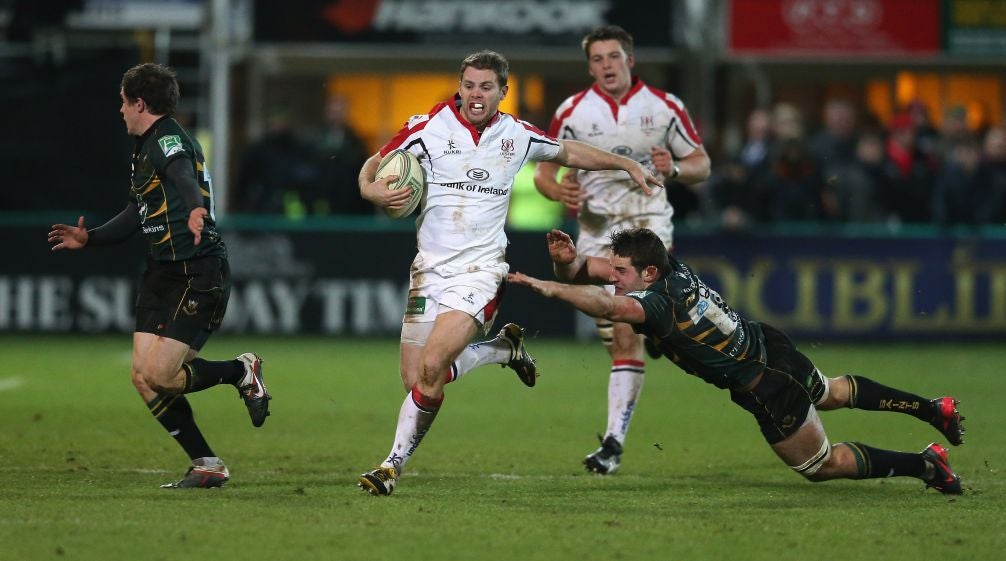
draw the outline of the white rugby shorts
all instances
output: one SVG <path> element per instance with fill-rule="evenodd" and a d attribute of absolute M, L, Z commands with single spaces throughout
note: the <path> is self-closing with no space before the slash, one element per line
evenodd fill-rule
<path fill-rule="evenodd" d="M 502 294 L 504 280 L 509 270 L 509 265 L 504 262 L 482 267 L 478 271 L 461 273 L 445 277 L 431 270 L 414 272 L 411 277 L 407 304 L 403 323 L 421 323 L 434 322 L 439 314 L 452 310 L 461 311 L 473 317 L 480 327 L 483 335 L 488 333 L 496 317 Z"/>

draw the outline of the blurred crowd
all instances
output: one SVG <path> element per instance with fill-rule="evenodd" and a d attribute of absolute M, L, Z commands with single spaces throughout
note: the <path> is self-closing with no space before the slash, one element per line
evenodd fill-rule
<path fill-rule="evenodd" d="M 845 98 L 826 101 L 819 129 L 808 134 L 803 115 L 792 105 L 781 103 L 769 109 L 755 109 L 748 117 L 742 146 L 714 163 L 714 176 L 692 194 L 691 205 L 679 205 L 676 217 L 713 222 L 726 229 L 743 229 L 755 224 L 779 221 L 802 221 L 899 224 L 926 223 L 944 226 L 1006 223 L 1006 129 L 999 125 L 976 133 L 968 129 L 964 107 L 953 107 L 944 112 L 940 128 L 934 126 L 926 105 L 914 102 L 886 123 L 861 118 L 855 105 Z"/>
<path fill-rule="evenodd" d="M 292 122 L 289 108 L 280 106 L 270 109 L 266 117 L 266 130 L 262 137 L 247 146 L 240 160 L 233 207 L 234 212 L 280 214 L 296 219 L 307 215 L 354 214 L 374 214 L 374 207 L 360 197 L 356 179 L 364 162 L 370 155 L 366 145 L 347 121 L 347 101 L 336 95 L 327 101 L 319 127 L 308 134 L 299 133 Z"/>
<path fill-rule="evenodd" d="M 862 114 L 850 99 L 828 99 L 815 126 L 792 104 L 780 103 L 771 108 L 755 109 L 748 115 L 742 140 L 734 150 L 713 150 L 713 176 L 706 182 L 692 186 L 669 183 L 666 193 L 676 210 L 675 221 L 740 231 L 763 223 L 798 222 L 964 225 L 1006 223 L 1006 128 L 998 126 L 975 132 L 968 127 L 964 107 L 952 107 L 945 111 L 937 129 L 925 104 L 913 103 L 884 124 Z M 285 109 L 273 108 L 267 117 L 267 134 L 247 147 L 240 162 L 234 212 L 282 214 L 294 219 L 308 215 L 374 214 L 374 209 L 358 195 L 357 175 L 370 150 L 347 122 L 346 100 L 335 96 L 325 106 L 323 124 L 309 134 L 297 134 Z M 540 222 L 562 220 L 562 210 L 538 195 L 529 179 L 515 188 L 514 203 L 522 206 L 511 226 L 541 228 Z M 541 216 L 541 220 L 520 222 L 520 216 Z"/>

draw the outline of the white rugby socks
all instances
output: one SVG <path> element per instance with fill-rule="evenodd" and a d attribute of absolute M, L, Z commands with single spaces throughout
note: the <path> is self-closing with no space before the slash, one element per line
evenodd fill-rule
<path fill-rule="evenodd" d="M 608 423 L 605 435 L 613 435 L 619 443 L 623 444 L 644 382 L 644 362 L 636 360 L 615 360 L 612 365 L 608 388 Z"/>
<path fill-rule="evenodd" d="M 399 476 L 405 464 L 418 447 L 435 419 L 443 400 L 431 400 L 423 397 L 415 386 L 412 391 L 407 394 L 400 410 L 394 442 L 390 452 L 385 461 L 380 466 L 385 467 L 394 467 Z"/>
<path fill-rule="evenodd" d="M 469 345 L 463 349 L 452 365 L 446 379 L 447 383 L 455 381 L 476 368 L 488 364 L 505 364 L 510 361 L 512 352 L 511 346 L 504 340 L 496 338 Z"/>

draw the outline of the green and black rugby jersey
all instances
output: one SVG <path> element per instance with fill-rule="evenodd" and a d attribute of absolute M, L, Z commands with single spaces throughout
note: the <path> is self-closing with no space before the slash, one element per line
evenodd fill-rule
<path fill-rule="evenodd" d="M 649 337 L 657 343 L 663 354 L 685 371 L 721 388 L 737 388 L 745 386 L 761 373 L 766 363 L 764 336 L 759 325 L 745 319 L 727 305 L 716 291 L 709 288 L 684 264 L 670 256 L 671 272 L 640 291 L 625 294 L 641 303 L 646 317 L 645 323 L 633 325 L 634 330 Z"/>
<path fill-rule="evenodd" d="M 216 229 L 210 176 L 201 146 L 185 129 L 168 115 L 158 120 L 142 135 L 136 138 L 136 148 L 132 157 L 131 192 L 139 209 L 142 231 L 149 244 L 151 256 L 158 261 L 172 262 L 213 255 L 226 255 L 226 250 Z M 177 188 L 164 172 L 169 162 L 182 158 L 188 159 L 193 168 L 204 206 L 208 210 L 199 246 L 194 245 L 194 237 L 188 228 L 189 210 Z"/>

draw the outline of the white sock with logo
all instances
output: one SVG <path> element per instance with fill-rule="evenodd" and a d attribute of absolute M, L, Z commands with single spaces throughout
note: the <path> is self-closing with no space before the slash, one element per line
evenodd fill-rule
<path fill-rule="evenodd" d="M 613 435 L 620 443 L 624 444 L 629 425 L 642 389 L 644 378 L 644 362 L 635 360 L 615 360 L 612 365 L 608 388 L 608 423 L 605 435 Z"/>
<path fill-rule="evenodd" d="M 448 383 L 455 381 L 476 368 L 488 364 L 505 364 L 511 360 L 512 349 L 509 343 L 503 339 L 495 338 L 489 340 L 469 345 L 464 348 L 452 364 L 451 371 L 447 379 Z"/>
<path fill-rule="evenodd" d="M 407 394 L 400 410 L 393 446 L 387 458 L 380 466 L 385 467 L 394 467 L 400 476 L 403 467 L 418 447 L 435 419 L 443 399 L 433 402 L 423 399 L 415 387 Z"/>

